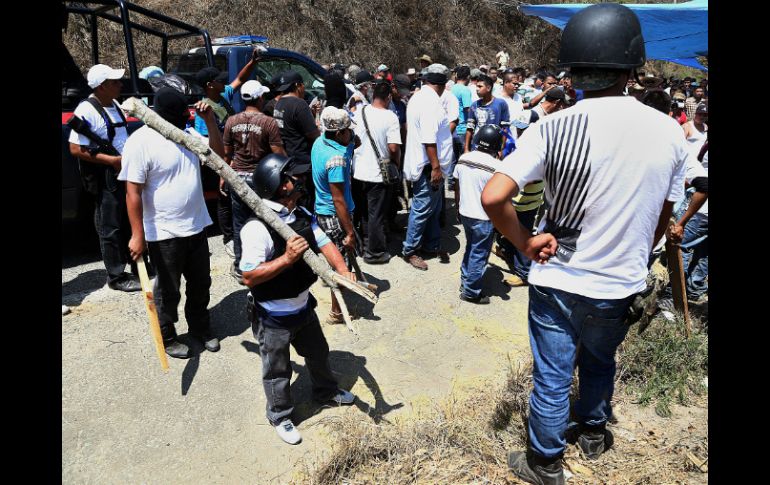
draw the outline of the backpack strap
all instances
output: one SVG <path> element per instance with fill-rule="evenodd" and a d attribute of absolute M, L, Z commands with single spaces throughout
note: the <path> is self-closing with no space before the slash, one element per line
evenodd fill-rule
<path fill-rule="evenodd" d="M 85 100 L 90 103 L 103 119 L 107 127 L 109 144 L 112 144 L 115 134 L 115 128 L 126 127 L 127 123 L 125 116 L 117 103 L 113 99 L 113 106 L 117 112 L 121 120 L 120 122 L 116 123 L 111 119 L 102 105 L 95 97 L 91 96 Z"/>

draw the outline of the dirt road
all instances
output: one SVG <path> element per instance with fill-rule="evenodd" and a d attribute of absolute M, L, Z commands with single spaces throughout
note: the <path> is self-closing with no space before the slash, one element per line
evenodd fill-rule
<path fill-rule="evenodd" d="M 191 483 L 287 483 L 302 456 L 321 456 L 329 447 L 320 422 L 354 413 L 368 413 L 374 422 L 414 411 L 475 380 L 499 374 L 508 364 L 508 359 L 529 358 L 526 318 L 527 288 L 507 289 L 501 282 L 508 268 L 493 255 L 485 279 L 493 303 L 482 307 L 458 300 L 459 274 L 465 239 L 460 225 L 445 229 L 443 244 L 452 254 L 448 265 L 430 259 L 428 272 L 419 272 L 398 258 L 383 266 L 362 265 L 362 269 L 382 289 L 379 304 L 359 321 L 360 336 L 354 336 L 343 326 L 323 326 L 331 348 L 331 365 L 342 386 L 360 397 L 356 407 L 320 409 L 309 401 L 310 385 L 303 359 L 291 351 L 296 373 L 292 386 L 303 443 L 297 446 L 284 445 L 266 421 L 257 347 L 244 311 L 246 291 L 227 274 L 231 259 L 226 255 L 219 236 L 209 239 L 212 266 L 211 311 L 213 330 L 223 339 L 220 353 L 208 353 L 198 346 L 199 354 L 186 361 L 170 359 L 170 372 L 163 374 L 153 349 L 141 295 L 120 293 L 102 286 L 106 275 L 99 261 L 62 269 L 62 303 L 72 306 L 72 312 L 62 318 L 62 483 L 186 484 Z M 318 313 L 322 320 L 329 310 L 329 290 L 318 283 L 312 290 L 319 302 Z M 180 315 L 179 334 L 187 332 L 184 317 Z M 389 244 L 394 254 L 401 243 L 396 239 Z"/>

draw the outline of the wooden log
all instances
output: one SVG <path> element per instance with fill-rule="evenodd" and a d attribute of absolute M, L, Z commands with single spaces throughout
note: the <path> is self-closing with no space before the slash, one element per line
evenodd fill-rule
<path fill-rule="evenodd" d="M 257 216 L 287 240 L 297 233 L 278 217 L 276 213 L 264 204 L 261 199 L 244 181 L 239 178 L 234 170 L 228 165 L 202 140 L 188 134 L 164 120 L 137 98 L 128 98 L 121 106 L 126 113 L 139 119 L 151 128 L 157 131 L 166 138 L 187 148 L 196 154 L 204 164 L 212 169 L 230 185 L 231 190 L 238 194 L 241 200 L 252 209 Z M 302 258 L 314 272 L 332 288 L 342 287 L 355 293 L 369 301 L 376 304 L 379 297 L 364 285 L 350 280 L 333 271 L 326 261 L 312 251 L 305 251 Z"/>
<path fill-rule="evenodd" d="M 668 270 L 673 296 L 674 308 L 683 314 L 685 325 L 685 331 L 688 339 L 691 334 L 691 325 L 688 308 L 688 303 L 686 295 L 686 286 L 681 249 L 679 244 L 672 243 L 668 237 L 665 244 L 668 266 Z M 671 228 L 676 222 L 672 219 L 669 226 L 668 233 L 670 233 Z"/>

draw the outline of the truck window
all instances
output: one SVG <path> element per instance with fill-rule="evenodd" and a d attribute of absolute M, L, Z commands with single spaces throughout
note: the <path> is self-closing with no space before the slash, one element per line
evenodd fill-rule
<path fill-rule="evenodd" d="M 306 98 L 310 100 L 319 95 L 324 93 L 323 77 L 311 71 L 304 65 L 296 60 L 283 58 L 266 58 L 259 62 L 255 71 L 257 79 L 264 84 L 269 84 L 270 79 L 276 74 L 291 69 L 298 73 L 302 76 L 305 86 L 306 94 Z M 274 93 L 268 93 L 265 97 L 269 99 L 274 97 Z"/>

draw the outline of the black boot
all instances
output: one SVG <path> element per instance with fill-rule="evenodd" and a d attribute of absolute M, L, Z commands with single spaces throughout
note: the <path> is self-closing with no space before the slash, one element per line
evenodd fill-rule
<path fill-rule="evenodd" d="M 188 346 L 178 340 L 175 338 L 171 340 L 164 341 L 164 345 L 166 354 L 172 357 L 182 359 L 186 359 L 191 357 L 191 352 Z"/>
<path fill-rule="evenodd" d="M 551 458 L 545 458 L 538 455 L 529 449 L 528 451 L 513 451 L 508 454 L 508 467 L 515 476 L 533 485 L 564 485 L 565 481 L 562 463 L 562 455 Z"/>
<path fill-rule="evenodd" d="M 220 344 L 218 338 L 214 336 L 208 331 L 201 334 L 193 333 L 191 331 L 191 335 L 201 342 L 204 346 L 206 350 L 212 352 L 216 352 L 220 350 Z"/>
<path fill-rule="evenodd" d="M 577 439 L 577 444 L 588 459 L 593 460 L 598 459 L 600 455 L 611 447 L 614 441 L 614 437 L 610 431 L 606 429 L 606 424 L 596 426 L 580 425 L 580 433 Z"/>

